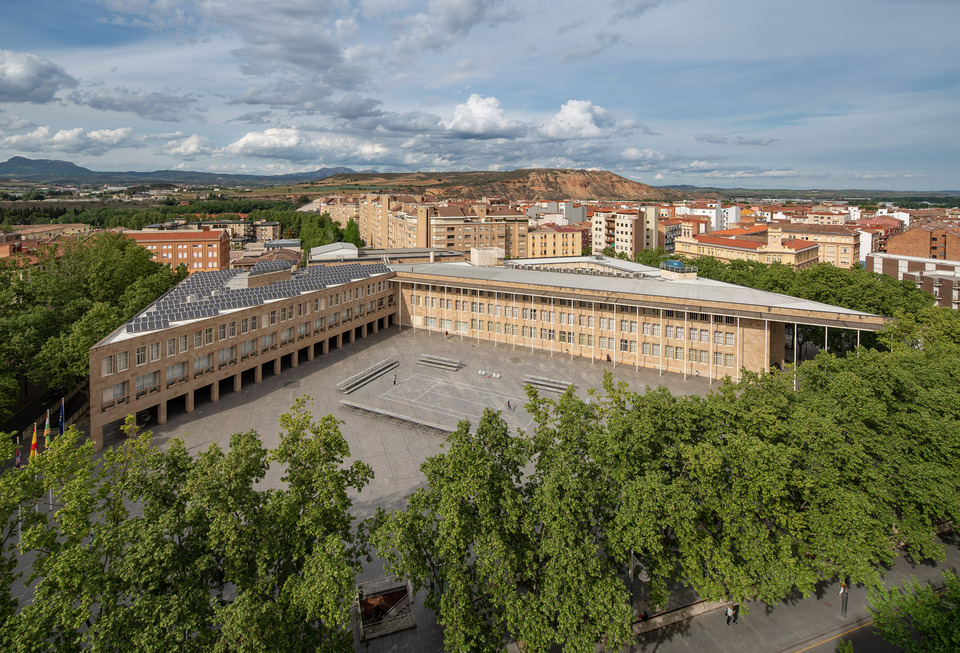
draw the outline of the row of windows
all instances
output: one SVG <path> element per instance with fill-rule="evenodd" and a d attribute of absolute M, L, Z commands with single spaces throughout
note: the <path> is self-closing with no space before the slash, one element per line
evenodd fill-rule
<path fill-rule="evenodd" d="M 193 347 L 196 349 L 213 344 L 215 340 L 222 341 L 237 336 L 239 325 L 239 334 L 245 334 L 256 330 L 266 322 L 272 325 L 277 323 L 278 311 L 274 310 L 264 315 L 262 323 L 259 316 L 253 316 L 207 328 L 193 332 Z M 330 325 L 339 324 L 341 318 L 346 320 L 377 309 L 382 309 L 387 302 L 381 297 L 376 302 L 372 300 L 367 303 L 345 309 L 330 316 Z M 101 376 L 107 376 L 129 369 L 129 352 L 119 352 L 114 355 L 108 355 L 101 359 Z M 134 351 L 135 365 L 139 367 L 159 360 L 161 356 L 161 342 L 137 346 Z M 189 350 L 190 335 L 179 335 L 165 340 L 165 353 L 168 358 L 183 354 Z M 280 322 L 302 316 L 309 302 L 296 305 L 296 314 L 294 306 L 284 307 L 279 310 Z M 320 324 L 316 328 L 321 328 L 326 318 L 320 317 L 313 322 Z M 299 333 L 304 333 L 310 328 L 301 325 Z"/>

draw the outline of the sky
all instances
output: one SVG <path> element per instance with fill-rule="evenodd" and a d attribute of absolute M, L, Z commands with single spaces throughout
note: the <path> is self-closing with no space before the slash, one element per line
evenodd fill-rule
<path fill-rule="evenodd" d="M 32 0 L 6 3 L 0 23 L 0 162 L 14 156 L 65 160 L 102 171 L 177 169 L 278 175 L 338 166 L 383 172 L 571 168 L 608 170 L 643 183 L 731 187 L 926 190 L 960 189 L 960 55 L 956 34 L 960 8 L 958 0 L 231 0 Z"/>

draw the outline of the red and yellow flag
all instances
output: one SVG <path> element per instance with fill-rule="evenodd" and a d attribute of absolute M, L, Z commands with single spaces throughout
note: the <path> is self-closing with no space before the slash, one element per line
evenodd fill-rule
<path fill-rule="evenodd" d="M 33 436 L 30 450 L 29 459 L 31 461 L 37 456 L 38 450 L 37 431 L 36 422 L 34 426 Z"/>
<path fill-rule="evenodd" d="M 51 433 L 50 422 L 49 407 L 46 414 L 46 421 L 45 425 L 44 434 L 45 450 L 50 448 L 52 444 L 52 438 Z"/>

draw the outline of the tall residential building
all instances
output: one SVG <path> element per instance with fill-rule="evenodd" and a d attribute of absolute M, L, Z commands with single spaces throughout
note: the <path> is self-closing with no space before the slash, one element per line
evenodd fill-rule
<path fill-rule="evenodd" d="M 527 231 L 527 258 L 582 256 L 582 231 L 578 228 L 566 226 L 559 226 L 547 224 Z"/>
<path fill-rule="evenodd" d="M 946 260 L 960 260 L 960 230 L 955 226 L 943 224 L 932 224 L 912 227 L 901 233 L 889 236 L 886 243 L 886 253 L 905 256 Z"/>

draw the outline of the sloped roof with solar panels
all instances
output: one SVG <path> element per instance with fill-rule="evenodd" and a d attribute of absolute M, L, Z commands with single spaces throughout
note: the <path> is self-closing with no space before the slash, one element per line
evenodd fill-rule
<path fill-rule="evenodd" d="M 125 326 L 109 336 L 104 343 L 147 332 L 164 329 L 177 324 L 211 317 L 236 310 L 264 304 L 393 272 L 383 263 L 348 264 L 328 267 L 315 266 L 291 274 L 290 278 L 260 287 L 247 287 L 247 277 L 291 268 L 290 261 L 264 261 L 256 264 L 250 271 L 230 270 L 196 272 L 128 321 Z"/>

